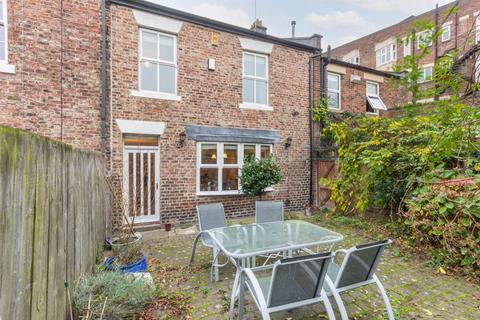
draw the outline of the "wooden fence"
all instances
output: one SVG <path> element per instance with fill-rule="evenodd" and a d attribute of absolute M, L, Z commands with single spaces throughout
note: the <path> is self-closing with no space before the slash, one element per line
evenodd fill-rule
<path fill-rule="evenodd" d="M 89 272 L 95 264 L 98 251 L 110 226 L 111 195 L 104 175 L 102 158 L 97 154 L 76 150 L 68 146 L 13 129 L 0 127 L 0 306 L 0 318 L 4 320 L 17 319 L 69 319 L 69 311 L 66 284 L 72 293 L 76 281 L 82 273 Z"/>

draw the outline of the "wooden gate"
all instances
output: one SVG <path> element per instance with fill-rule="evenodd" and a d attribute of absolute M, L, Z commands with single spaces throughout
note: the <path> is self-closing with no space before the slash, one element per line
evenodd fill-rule
<path fill-rule="evenodd" d="M 315 183 L 316 189 L 315 206 L 320 207 L 324 206 L 330 198 L 331 194 L 330 188 L 320 185 L 321 178 L 331 179 L 335 178 L 336 172 L 336 161 L 332 160 L 316 160 L 315 165 L 316 176 Z"/>

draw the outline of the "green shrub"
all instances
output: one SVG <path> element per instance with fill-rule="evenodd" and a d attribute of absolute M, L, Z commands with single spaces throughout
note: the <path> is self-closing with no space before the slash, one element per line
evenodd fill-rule
<path fill-rule="evenodd" d="M 116 272 L 101 272 L 81 278 L 74 293 L 74 306 L 77 317 L 84 317 L 89 313 L 91 319 L 95 319 L 100 318 L 105 303 L 105 309 L 102 314 L 104 319 L 119 319 L 132 318 L 141 313 L 146 305 L 152 301 L 155 296 L 155 290 L 143 280 L 133 278 L 133 276 Z"/>
<path fill-rule="evenodd" d="M 265 189 L 281 182 L 283 178 L 283 176 L 280 168 L 271 156 L 269 157 L 261 159 L 257 159 L 253 157 L 249 157 L 245 159 L 240 178 L 243 193 L 249 195 L 257 196 L 262 195 L 265 191 Z"/>

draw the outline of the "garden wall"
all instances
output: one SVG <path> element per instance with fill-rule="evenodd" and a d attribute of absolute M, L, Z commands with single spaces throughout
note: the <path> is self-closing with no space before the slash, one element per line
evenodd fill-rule
<path fill-rule="evenodd" d="M 98 154 L 80 151 L 66 145 L 20 131 L 0 126 L 0 319 L 69 319 L 69 312 L 66 283 L 72 295 L 76 281 L 83 273 L 91 271 L 104 239 L 110 227 L 110 216 L 111 198 L 109 188 L 105 178 L 102 158 Z"/>

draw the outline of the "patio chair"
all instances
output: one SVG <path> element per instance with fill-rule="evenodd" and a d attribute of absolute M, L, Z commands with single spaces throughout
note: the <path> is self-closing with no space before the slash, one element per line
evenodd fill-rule
<path fill-rule="evenodd" d="M 197 235 L 193 243 L 190 262 L 193 263 L 197 244 L 200 238 L 204 246 L 211 247 L 213 256 L 212 261 L 212 277 L 214 277 L 216 282 L 219 279 L 218 268 L 226 265 L 228 261 L 224 264 L 218 264 L 217 262 L 220 251 L 215 245 L 213 240 L 205 231 L 216 228 L 225 227 L 227 224 L 223 204 L 221 203 L 217 203 L 213 204 L 196 205 L 200 231 Z"/>
<path fill-rule="evenodd" d="M 264 223 L 269 222 L 284 221 L 284 210 L 283 201 L 256 201 L 256 223 Z"/>
<path fill-rule="evenodd" d="M 377 242 L 356 246 L 347 250 L 341 249 L 335 252 L 336 256 L 340 252 L 345 254 L 344 258 L 340 266 L 333 261 L 330 263 L 325 281 L 325 288 L 328 295 L 333 295 L 339 309 L 342 320 L 347 320 L 348 316 L 345 307 L 339 293 L 363 286 L 375 283 L 379 289 L 387 309 L 388 319 L 394 320 L 392 308 L 389 299 L 383 286 L 375 273 L 384 249 L 388 245 L 392 243 L 391 239 Z"/>
<path fill-rule="evenodd" d="M 264 320 L 270 319 L 270 314 L 275 312 L 292 309 L 320 302 L 324 303 L 329 319 L 336 319 L 327 295 L 323 288 L 323 284 L 329 264 L 334 256 L 331 252 L 325 253 L 304 256 L 284 259 L 278 261 L 272 266 L 267 266 L 255 268 L 247 268 L 243 269 L 240 277 L 240 285 L 238 318 L 243 320 L 245 289 L 249 290 Z M 273 268 L 271 276 L 261 277 L 257 277 L 255 273 Z"/>

